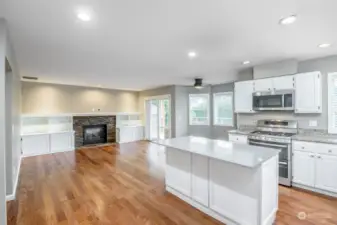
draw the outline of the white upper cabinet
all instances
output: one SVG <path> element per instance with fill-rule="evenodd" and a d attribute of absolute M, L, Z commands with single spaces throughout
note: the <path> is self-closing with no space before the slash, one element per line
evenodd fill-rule
<path fill-rule="evenodd" d="M 260 92 L 267 91 L 271 91 L 272 87 L 272 79 L 270 78 L 268 78 L 266 79 L 255 80 L 254 83 L 254 91 L 262 91 Z"/>
<path fill-rule="evenodd" d="M 254 82 L 252 79 L 251 81 L 247 81 L 237 82 L 235 84 L 235 95 L 234 93 L 235 99 L 235 112 L 238 113 L 251 113 L 255 112 L 253 110 L 252 95 L 254 91 Z"/>
<path fill-rule="evenodd" d="M 294 89 L 295 85 L 295 83 L 294 79 L 295 79 L 293 75 L 289 75 L 291 76 L 284 76 L 273 78 L 272 79 L 273 86 L 274 90 L 281 90 L 290 89 Z"/>
<path fill-rule="evenodd" d="M 255 80 L 254 81 L 254 90 L 255 92 L 259 91 L 263 92 L 264 91 L 281 90 L 290 89 L 294 89 L 294 76 L 292 75 L 288 75 L 290 76 L 282 76 L 278 77 Z"/>
<path fill-rule="evenodd" d="M 297 74 L 295 77 L 295 113 L 322 113 L 322 83 L 321 76 L 320 72 L 312 72 L 308 73 Z"/>

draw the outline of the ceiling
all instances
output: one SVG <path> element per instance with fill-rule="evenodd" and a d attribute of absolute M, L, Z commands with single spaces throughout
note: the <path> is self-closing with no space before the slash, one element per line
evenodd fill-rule
<path fill-rule="evenodd" d="M 5 14 L 9 24 L 10 35 L 15 51 L 21 76 L 38 76 L 40 81 L 45 82 L 93 86 L 101 85 L 106 88 L 142 90 L 165 85 L 192 85 L 194 77 L 201 77 L 209 84 L 222 83 L 233 81 L 238 70 L 255 65 L 292 58 L 302 60 L 330 55 L 337 53 L 337 0 L 331 0 L 162 0 L 31 0 L 27 1 L 17 0 L 7 0 Z M 279 25 L 279 19 L 296 13 L 298 19 L 296 23 L 286 26 Z M 81 21 L 76 17 L 79 10 L 88 11 L 93 20 L 87 22 Z M 191 49 L 198 53 L 198 57 L 192 60 L 186 56 Z M 326 43 L 335 43 L 329 48 L 318 48 L 317 44 Z M 240 63 L 249 59 L 252 63 L 246 66 Z"/>

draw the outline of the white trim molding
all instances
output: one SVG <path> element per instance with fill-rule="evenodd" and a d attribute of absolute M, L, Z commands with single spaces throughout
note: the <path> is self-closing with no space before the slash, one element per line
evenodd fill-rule
<path fill-rule="evenodd" d="M 16 194 L 18 186 L 20 173 L 21 167 L 22 158 L 23 158 L 21 154 L 20 156 L 19 163 L 18 165 L 16 177 L 15 182 L 13 188 L 13 193 L 9 195 L 6 195 L 6 201 L 11 201 L 16 199 Z"/>

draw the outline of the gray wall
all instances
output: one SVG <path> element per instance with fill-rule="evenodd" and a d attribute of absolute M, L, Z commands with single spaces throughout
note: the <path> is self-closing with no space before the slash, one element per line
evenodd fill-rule
<path fill-rule="evenodd" d="M 174 93 L 174 98 L 175 102 L 174 107 L 174 114 L 175 112 L 174 118 L 175 122 L 174 120 L 175 126 L 174 124 L 175 132 L 175 137 L 187 136 L 188 134 L 188 106 L 187 108 L 188 102 L 188 88 L 184 86 L 175 86 Z"/>
<path fill-rule="evenodd" d="M 298 61 L 296 60 L 283 60 L 285 61 L 276 62 L 271 64 L 259 65 L 254 67 L 253 70 L 254 75 L 254 79 L 259 79 L 269 77 L 274 77 L 279 76 L 292 74 L 296 74 L 298 71 Z"/>
<path fill-rule="evenodd" d="M 6 153 L 5 155 L 6 143 L 6 138 L 5 115 L 6 115 L 5 108 L 5 66 L 6 44 L 6 32 L 5 23 L 4 19 L 0 19 L 0 105 L 0 161 L 0 224 L 7 224 L 6 215 L 6 202 L 5 198 L 6 194 L 6 171 L 5 167 L 6 167 L 5 161 Z"/>
<path fill-rule="evenodd" d="M 288 113 L 282 112 L 263 112 L 255 114 L 238 114 L 238 125 L 254 125 L 256 120 L 261 119 L 282 119 L 297 120 L 299 123 L 299 127 L 305 129 L 328 129 L 328 120 L 327 83 L 327 74 L 331 72 L 337 72 L 337 56 L 330 56 L 330 57 L 308 60 L 299 62 L 298 67 L 298 72 L 300 73 L 316 71 L 321 71 L 323 79 L 322 78 L 323 86 L 323 97 L 322 114 L 296 114 L 289 112 Z M 317 127 L 309 127 L 309 120 L 317 120 Z"/>

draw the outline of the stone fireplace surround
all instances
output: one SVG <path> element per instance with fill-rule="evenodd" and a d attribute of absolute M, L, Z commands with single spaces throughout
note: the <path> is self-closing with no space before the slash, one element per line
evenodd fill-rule
<path fill-rule="evenodd" d="M 107 143 L 112 143 L 116 142 L 116 116 L 74 116 L 73 119 L 73 129 L 75 132 L 75 147 L 78 148 L 84 146 L 83 143 L 83 126 L 86 125 L 99 125 L 106 124 L 107 126 Z"/>

